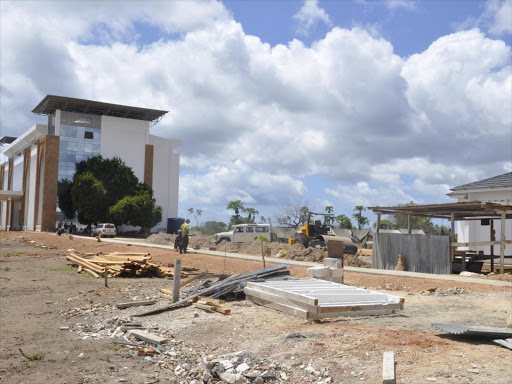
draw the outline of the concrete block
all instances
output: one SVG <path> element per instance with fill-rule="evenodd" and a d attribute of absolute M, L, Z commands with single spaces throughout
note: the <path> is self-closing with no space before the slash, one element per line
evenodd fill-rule
<path fill-rule="evenodd" d="M 324 266 L 326 266 L 332 268 L 341 268 L 342 266 L 342 260 L 338 258 L 325 258 L 324 261 Z"/>
<path fill-rule="evenodd" d="M 344 253 L 344 243 L 343 241 L 335 240 L 330 240 L 327 245 L 328 251 L 328 257 L 331 258 L 339 258 L 343 257 Z"/>
<path fill-rule="evenodd" d="M 310 278 L 325 279 L 330 277 L 331 275 L 331 270 L 329 267 L 321 266 L 316 266 L 318 267 L 314 267 L 308 268 L 307 273 L 307 277 Z"/>
<path fill-rule="evenodd" d="M 343 276 L 339 277 L 331 277 L 330 281 L 335 283 L 342 284 L 344 283 L 343 278 Z"/>
<path fill-rule="evenodd" d="M 343 277 L 344 273 L 344 269 L 342 268 L 331 268 L 331 277 Z"/>

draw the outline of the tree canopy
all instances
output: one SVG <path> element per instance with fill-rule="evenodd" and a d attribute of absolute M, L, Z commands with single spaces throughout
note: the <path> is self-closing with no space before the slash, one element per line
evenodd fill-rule
<path fill-rule="evenodd" d="M 116 224 L 125 224 L 135 226 L 139 226 L 143 228 L 150 228 L 156 226 L 162 219 L 162 208 L 156 205 L 151 191 L 146 188 L 141 188 L 134 196 L 126 196 L 117 202 L 114 206 L 110 207 L 109 212 L 112 221 Z"/>
<path fill-rule="evenodd" d="M 351 229 L 352 229 L 352 224 L 349 218 L 346 216 L 342 214 L 335 217 L 334 218 L 334 219 L 338 224 L 340 228 Z"/>
<path fill-rule="evenodd" d="M 358 229 L 362 229 L 365 225 L 369 224 L 369 219 L 361 214 L 363 213 L 362 212 L 367 210 L 364 206 L 358 205 L 359 206 L 355 206 L 354 211 L 357 212 L 352 215 L 352 217 L 356 220 L 358 227 Z"/>
<path fill-rule="evenodd" d="M 162 219 L 162 209 L 156 205 L 152 190 L 148 185 L 139 183 L 131 168 L 118 158 L 105 159 L 100 156 L 96 156 L 76 163 L 76 171 L 72 181 L 65 179 L 60 182 L 58 193 L 59 208 L 69 218 L 77 214 L 80 222 L 84 224 L 95 224 L 101 222 L 112 222 L 116 224 L 124 224 L 148 228 L 157 225 Z"/>

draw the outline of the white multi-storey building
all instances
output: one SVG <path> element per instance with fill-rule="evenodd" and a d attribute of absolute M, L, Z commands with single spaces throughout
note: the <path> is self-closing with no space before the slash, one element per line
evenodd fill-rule
<path fill-rule="evenodd" d="M 144 182 L 152 187 L 157 205 L 162 206 L 164 220 L 153 229 L 166 229 L 168 220 L 176 218 L 178 213 L 179 155 L 173 151 L 181 145 L 181 141 L 159 137 L 150 134 L 150 127 L 158 122 L 168 111 L 126 106 L 73 98 L 48 95 L 31 112 L 48 116 L 48 125 L 37 124 L 13 141 L 11 137 L 2 141 L 0 177 L 0 226 L 1 230 L 18 229 L 33 231 L 53 231 L 56 225 L 57 195 L 58 181 L 66 178 L 71 179 L 75 171 L 75 163 L 100 154 L 105 158 L 119 157 L 131 168 L 140 182 Z"/>

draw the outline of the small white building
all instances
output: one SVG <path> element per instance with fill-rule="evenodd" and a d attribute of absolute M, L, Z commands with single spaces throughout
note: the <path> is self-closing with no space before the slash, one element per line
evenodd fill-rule
<path fill-rule="evenodd" d="M 72 178 L 75 171 L 75 163 L 100 154 L 105 158 L 119 157 L 132 169 L 136 177 L 153 188 L 156 204 L 162 207 L 164 220 L 153 229 L 166 229 L 168 220 L 177 218 L 178 208 L 179 173 L 179 154 L 173 151 L 181 145 L 181 141 L 159 137 L 150 134 L 150 127 L 157 123 L 167 112 L 166 111 L 112 104 L 95 101 L 48 95 L 31 112 L 48 116 L 48 125 L 36 124 L 15 140 L 4 140 L 1 150 L 0 158 L 2 162 L 0 170 L 0 230 L 16 229 L 35 231 L 54 231 L 56 224 L 57 202 L 57 188 L 59 180 Z"/>
<path fill-rule="evenodd" d="M 456 199 L 460 202 L 467 202 L 476 201 L 502 203 L 512 204 L 512 172 L 504 174 L 471 183 L 451 188 L 452 192 L 447 195 Z M 489 241 L 491 234 L 491 221 L 494 221 L 493 225 L 496 241 L 501 238 L 501 219 L 482 219 L 484 220 L 457 221 L 458 242 L 464 243 L 468 242 Z M 483 251 L 486 255 L 490 254 L 490 246 L 472 246 L 458 248 L 462 250 Z M 512 220 L 506 220 L 505 229 L 506 239 L 512 239 Z M 512 256 L 512 245 L 506 245 L 505 250 L 505 255 Z M 500 255 L 500 246 L 495 244 L 494 249 L 494 255 Z"/>

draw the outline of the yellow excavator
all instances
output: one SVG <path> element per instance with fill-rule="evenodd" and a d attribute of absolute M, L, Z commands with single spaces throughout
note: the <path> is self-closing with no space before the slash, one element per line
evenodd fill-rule
<path fill-rule="evenodd" d="M 312 247 L 317 247 L 322 248 L 327 247 L 328 242 L 333 240 L 342 241 L 344 242 L 344 253 L 349 254 L 357 254 L 357 247 L 350 238 L 337 236 L 336 235 L 331 227 L 328 223 L 328 218 L 335 215 L 328 213 L 308 212 L 306 222 L 306 224 L 298 229 L 294 236 L 290 237 L 288 242 L 291 247 L 294 244 L 302 244 L 305 248 Z M 325 218 L 324 219 L 322 224 L 322 220 L 318 219 L 318 216 Z"/>

